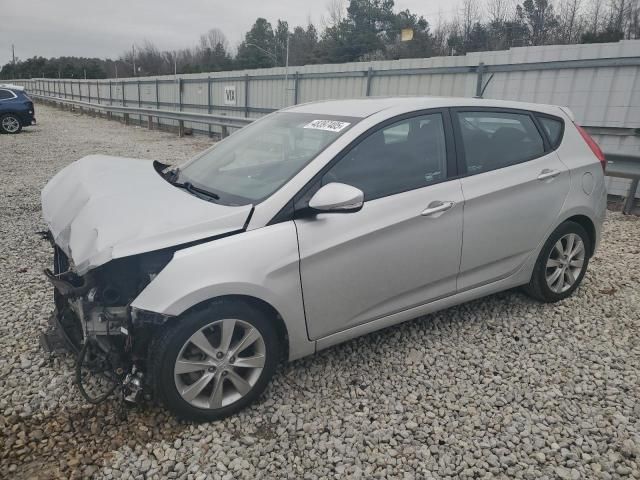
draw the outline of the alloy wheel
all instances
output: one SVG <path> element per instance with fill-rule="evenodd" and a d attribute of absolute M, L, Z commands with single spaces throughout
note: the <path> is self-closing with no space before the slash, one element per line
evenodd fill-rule
<path fill-rule="evenodd" d="M 7 116 L 3 118 L 2 119 L 2 128 L 8 133 L 14 133 L 18 131 L 20 127 L 20 124 L 17 118 L 13 116 Z"/>
<path fill-rule="evenodd" d="M 586 251 L 584 243 L 580 236 L 574 233 L 570 233 L 561 237 L 552 248 L 546 263 L 546 281 L 549 288 L 556 293 L 561 293 L 567 291 L 574 285 L 581 274 L 584 267 Z"/>
<path fill-rule="evenodd" d="M 174 378 L 177 391 L 185 401 L 196 407 L 204 409 L 216 409 L 227 406 L 237 401 L 249 393 L 259 379 L 265 364 L 266 347 L 264 339 L 258 330 L 247 322 L 237 319 L 221 319 L 207 325 L 196 332 L 186 341 L 177 357 L 174 367 Z"/>

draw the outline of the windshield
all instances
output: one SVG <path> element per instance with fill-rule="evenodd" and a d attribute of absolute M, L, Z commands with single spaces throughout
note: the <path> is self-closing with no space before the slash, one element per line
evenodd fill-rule
<path fill-rule="evenodd" d="M 357 122 L 358 118 L 297 113 L 277 112 L 238 131 L 210 150 L 185 165 L 179 172 L 179 181 L 192 184 L 197 187 L 219 195 L 219 202 L 232 205 L 240 205 L 259 202 L 270 196 L 319 154 L 323 150 Z"/>

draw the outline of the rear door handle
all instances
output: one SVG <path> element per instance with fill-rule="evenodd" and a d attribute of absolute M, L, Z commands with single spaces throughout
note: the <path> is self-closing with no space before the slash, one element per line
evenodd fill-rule
<path fill-rule="evenodd" d="M 427 208 L 421 212 L 421 216 L 428 216 L 433 215 L 437 213 L 444 212 L 452 208 L 456 203 L 452 201 L 446 201 L 444 202 L 440 201 L 431 202 Z"/>
<path fill-rule="evenodd" d="M 547 169 L 543 169 L 540 173 L 537 178 L 539 180 L 545 180 L 549 179 L 554 178 L 560 174 L 561 172 L 558 170 Z"/>

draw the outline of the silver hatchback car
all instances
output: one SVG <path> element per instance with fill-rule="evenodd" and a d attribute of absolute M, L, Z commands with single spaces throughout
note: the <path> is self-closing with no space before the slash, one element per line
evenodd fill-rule
<path fill-rule="evenodd" d="M 281 359 L 293 360 L 360 335 L 518 285 L 544 303 L 565 299 L 579 286 L 599 239 L 606 206 L 603 154 L 587 133 L 574 123 L 570 110 L 556 106 L 462 98 L 411 98 L 405 97 L 330 101 L 296 106 L 265 116 L 177 168 L 151 161 L 95 155 L 76 161 L 57 174 L 42 191 L 43 214 L 54 251 L 54 269 L 44 271 L 55 288 L 55 307 L 49 341 L 56 332 L 77 355 L 77 381 L 85 398 L 97 402 L 119 387 L 130 401 L 143 396 L 159 399 L 178 416 L 210 421 L 234 413 L 256 399 L 264 389 Z M 89 376 L 98 372 L 107 385 L 91 394 Z"/>

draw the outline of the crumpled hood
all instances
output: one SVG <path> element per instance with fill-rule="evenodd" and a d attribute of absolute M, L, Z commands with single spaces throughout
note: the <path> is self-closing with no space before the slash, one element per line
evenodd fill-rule
<path fill-rule="evenodd" d="M 152 161 L 100 155 L 91 155 L 76 161 L 59 172 L 47 184 L 41 193 L 43 216 L 57 245 L 72 259 L 77 271 L 80 275 L 113 259 L 160 249 L 227 233 L 242 230 L 252 209 L 252 205 L 235 207 L 215 204 L 196 197 L 170 184 L 156 172 Z"/>

